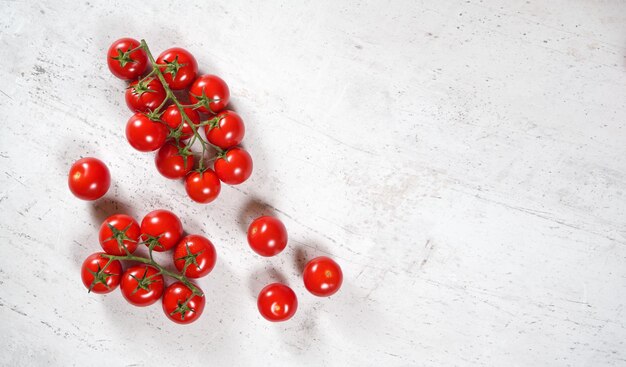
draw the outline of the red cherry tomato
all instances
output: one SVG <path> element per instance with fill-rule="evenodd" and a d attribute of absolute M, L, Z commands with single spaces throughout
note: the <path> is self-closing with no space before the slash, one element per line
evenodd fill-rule
<path fill-rule="evenodd" d="M 185 158 L 180 153 L 180 149 L 186 148 L 186 144 L 180 143 L 178 148 L 173 142 L 168 142 L 159 149 L 155 157 L 155 163 L 158 171 L 165 177 L 171 179 L 179 179 L 185 177 L 185 175 L 193 169 L 194 161 L 193 155 L 189 155 Z"/>
<path fill-rule="evenodd" d="M 142 219 L 141 226 L 142 240 L 146 241 L 150 238 L 154 238 L 158 237 L 158 244 L 154 247 L 154 251 L 162 252 L 170 249 L 178 243 L 183 233 L 183 227 L 181 221 L 175 214 L 170 211 L 161 209 L 150 212 Z"/>
<path fill-rule="evenodd" d="M 219 194 L 221 189 L 221 184 L 219 179 L 214 171 L 210 169 L 206 169 L 205 171 L 199 172 L 195 171 L 188 174 L 185 180 L 185 188 L 188 195 L 191 199 L 199 203 L 203 203 L 204 204 L 209 203 L 215 200 Z"/>
<path fill-rule="evenodd" d="M 127 105 L 132 112 L 147 112 L 156 110 L 163 102 L 166 97 L 166 92 L 159 80 L 155 78 L 150 78 L 138 84 L 138 81 L 132 82 L 125 92 L 125 98 Z"/>
<path fill-rule="evenodd" d="M 291 318 L 295 313 L 297 309 L 298 303 L 296 295 L 292 289 L 285 285 L 280 283 L 273 283 L 263 288 L 259 294 L 257 304 L 259 311 L 264 318 L 272 322 L 285 321 Z"/>
<path fill-rule="evenodd" d="M 214 163 L 214 170 L 221 181 L 227 184 L 232 185 L 241 184 L 249 178 L 252 172 L 253 166 L 252 160 L 248 152 L 241 148 L 236 147 L 228 150 L 223 157 L 218 158 Z"/>
<path fill-rule="evenodd" d="M 136 79 L 143 74 L 147 67 L 147 55 L 142 49 L 138 49 L 132 52 L 127 52 L 140 46 L 139 41 L 131 38 L 123 38 L 114 42 L 110 47 L 107 53 L 107 64 L 112 74 L 121 79 L 128 80 Z"/>
<path fill-rule="evenodd" d="M 239 115 L 232 111 L 228 110 L 219 113 L 217 117 L 219 120 L 218 125 L 212 128 L 208 125 L 205 126 L 205 131 L 207 138 L 210 143 L 223 149 L 227 149 L 238 145 L 243 140 L 245 133 L 245 127 L 243 121 Z"/>
<path fill-rule="evenodd" d="M 157 63 L 167 65 L 164 67 L 159 67 L 169 87 L 175 90 L 180 90 L 189 87 L 197 75 L 198 67 L 197 63 L 193 55 L 184 49 L 177 47 L 173 47 L 161 53 L 157 59 Z"/>
<path fill-rule="evenodd" d="M 181 282 L 176 282 L 167 287 L 163 296 L 162 302 L 164 312 L 169 319 L 180 324 L 187 324 L 197 320 L 203 311 L 205 303 L 205 299 L 203 296 L 193 295 L 192 290 Z M 189 302 L 185 302 L 189 299 Z"/>
<path fill-rule="evenodd" d="M 68 185 L 72 193 L 77 197 L 83 200 L 95 200 L 105 195 L 110 186 L 111 180 L 109 171 L 107 167 L 101 160 L 91 157 L 87 157 L 78 160 L 71 166 L 68 177 Z"/>
<path fill-rule="evenodd" d="M 150 120 L 145 114 L 137 112 L 128 121 L 126 127 L 126 137 L 131 146 L 141 152 L 147 152 L 159 149 L 165 142 L 169 132 L 166 126 L 159 122 Z"/>
<path fill-rule="evenodd" d="M 111 292 L 119 285 L 122 268 L 121 264 L 118 260 L 114 260 L 109 263 L 109 259 L 102 257 L 106 253 L 100 252 L 88 256 L 83 263 L 81 269 L 81 276 L 84 286 L 91 292 L 101 294 L 105 294 Z"/>
<path fill-rule="evenodd" d="M 323 297 L 329 296 L 337 292 L 341 286 L 343 279 L 342 269 L 333 259 L 323 256 L 310 260 L 305 267 L 303 274 L 304 284 L 308 291 L 316 296 Z"/>
<path fill-rule="evenodd" d="M 199 101 L 204 102 L 203 106 L 198 107 L 198 111 L 205 113 L 217 113 L 223 109 L 228 105 L 230 96 L 229 88 L 222 79 L 214 75 L 202 75 L 197 78 L 192 85 L 189 92 L 190 101 L 195 104 Z"/>
<path fill-rule="evenodd" d="M 146 265 L 139 265 L 127 269 L 122 276 L 120 289 L 125 299 L 130 303 L 136 306 L 142 307 L 150 305 L 160 299 L 164 289 L 164 285 L 163 276 L 153 267 Z"/>
<path fill-rule="evenodd" d="M 184 275 L 190 278 L 199 278 L 209 274 L 215 265 L 217 256 L 213 244 L 205 237 L 198 235 L 188 235 L 179 242 L 173 254 L 174 264 L 178 271 L 182 271 L 188 263 Z"/>
<path fill-rule="evenodd" d="M 193 131 L 191 127 L 185 120 L 184 122 L 177 105 L 170 105 L 165 110 L 160 119 L 165 122 L 169 127 L 173 129 L 177 129 L 182 121 L 183 125 L 181 130 L 181 134 L 180 139 L 185 140 L 193 136 Z M 184 110 L 186 114 L 192 122 L 196 125 L 200 123 L 200 117 L 197 111 L 190 108 L 185 108 Z"/>
<path fill-rule="evenodd" d="M 107 218 L 102 224 L 99 231 L 99 238 L 100 244 L 105 252 L 112 255 L 126 255 L 125 247 L 131 255 L 137 248 L 140 232 L 139 224 L 130 216 L 122 214 L 116 214 Z"/>
<path fill-rule="evenodd" d="M 270 216 L 261 216 L 253 221 L 248 228 L 247 237 L 250 247 L 259 255 L 267 257 L 273 256 L 281 252 L 286 247 L 288 240 L 287 230 L 283 223 L 278 218 Z"/>

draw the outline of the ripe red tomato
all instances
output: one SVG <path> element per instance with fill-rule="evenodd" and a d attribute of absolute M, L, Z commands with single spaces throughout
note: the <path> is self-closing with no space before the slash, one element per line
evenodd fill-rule
<path fill-rule="evenodd" d="M 128 121 L 126 127 L 126 136 L 128 141 L 132 147 L 142 152 L 147 152 L 159 149 L 165 142 L 169 132 L 166 126 L 162 123 L 150 120 L 145 114 L 137 112 Z"/>
<path fill-rule="evenodd" d="M 217 116 L 219 119 L 218 125 L 212 128 L 208 125 L 205 126 L 205 131 L 207 138 L 210 143 L 223 149 L 227 149 L 238 145 L 243 140 L 245 132 L 245 127 L 243 121 L 239 115 L 233 111 L 227 110 L 219 113 Z"/>
<path fill-rule="evenodd" d="M 161 120 L 166 123 L 169 127 L 173 129 L 177 129 L 182 121 L 183 125 L 181 130 L 181 134 L 180 139 L 185 140 L 193 136 L 193 131 L 191 127 L 185 120 L 184 122 L 177 105 L 170 105 L 165 110 L 161 117 Z M 200 117 L 197 111 L 193 109 L 189 108 L 185 108 L 184 110 L 186 114 L 193 123 L 197 126 L 200 122 Z"/>
<path fill-rule="evenodd" d="M 192 103 L 196 103 L 199 101 L 205 102 L 203 106 L 198 107 L 198 111 L 205 113 L 217 113 L 226 107 L 229 103 L 230 93 L 227 84 L 220 78 L 214 75 L 202 75 L 197 78 L 192 85 L 189 92 L 189 98 Z"/>
<path fill-rule="evenodd" d="M 161 298 L 164 288 L 164 282 L 163 277 L 158 270 L 151 266 L 145 265 L 139 265 L 127 269 L 122 276 L 120 289 L 125 299 L 130 303 L 136 306 L 142 307 L 151 305 Z"/>
<path fill-rule="evenodd" d="M 218 158 L 214 163 L 214 170 L 221 181 L 227 184 L 232 185 L 241 184 L 249 178 L 252 172 L 253 166 L 252 160 L 248 152 L 241 148 L 236 147 L 228 150 L 223 157 Z"/>
<path fill-rule="evenodd" d="M 333 259 L 323 256 L 314 259 L 308 262 L 304 269 L 303 276 L 305 286 L 309 292 L 317 296 L 322 297 L 329 296 L 337 292 L 341 286 L 343 279 L 342 269 Z"/>
<path fill-rule="evenodd" d="M 270 216 L 261 216 L 253 221 L 248 228 L 247 237 L 250 247 L 259 255 L 267 257 L 273 256 L 281 252 L 286 247 L 288 240 L 287 230 L 283 223 L 278 218 Z"/>
<path fill-rule="evenodd" d="M 110 186 L 111 180 L 109 171 L 107 167 L 101 160 L 91 157 L 87 157 L 78 160 L 71 166 L 68 177 L 68 185 L 72 193 L 77 197 L 83 200 L 95 200 L 105 195 Z"/>
<path fill-rule="evenodd" d="M 158 171 L 165 177 L 171 179 L 178 179 L 182 178 L 193 169 L 194 161 L 193 155 L 191 153 L 185 157 L 179 152 L 187 146 L 183 143 L 179 143 L 179 147 L 172 142 L 168 142 L 159 149 L 155 157 L 155 163 Z"/>
<path fill-rule="evenodd" d="M 273 283 L 263 288 L 259 294 L 257 302 L 258 309 L 264 318 L 272 322 L 285 321 L 291 318 L 295 313 L 297 309 L 298 303 L 296 295 L 292 289 L 285 285 L 280 283 Z"/>
<path fill-rule="evenodd" d="M 217 256 L 214 246 L 207 238 L 199 235 L 188 235 L 179 242 L 173 254 L 174 264 L 178 271 L 182 271 L 188 263 L 184 275 L 190 278 L 199 278 L 209 274 L 215 265 Z"/>
<path fill-rule="evenodd" d="M 150 78 L 140 83 L 138 81 L 132 82 L 125 92 L 125 98 L 127 105 L 132 112 L 147 112 L 156 110 L 163 102 L 166 97 L 166 92 L 159 80 L 156 78 Z"/>
<path fill-rule="evenodd" d="M 214 171 L 210 169 L 206 169 L 205 171 L 199 172 L 195 171 L 188 174 L 185 180 L 185 188 L 188 195 L 191 199 L 199 203 L 203 203 L 204 204 L 209 203 L 215 200 L 219 194 L 221 189 L 221 184 L 219 179 Z"/>
<path fill-rule="evenodd" d="M 149 239 L 158 237 L 158 244 L 154 247 L 154 251 L 162 252 L 170 249 L 178 243 L 183 233 L 183 227 L 179 218 L 173 213 L 171 211 L 160 209 L 149 213 L 142 219 L 141 228 L 142 238 L 144 241 Z"/>
<path fill-rule="evenodd" d="M 173 47 L 160 54 L 156 61 L 159 64 L 168 65 L 164 67 L 160 67 L 160 69 L 163 74 L 164 78 L 171 89 L 180 90 L 189 87 L 197 75 L 198 67 L 196 60 L 193 55 L 184 49 L 177 47 Z"/>
<path fill-rule="evenodd" d="M 132 52 L 127 52 L 140 46 L 139 41 L 131 38 L 121 38 L 114 42 L 110 47 L 107 53 L 107 64 L 112 74 L 121 79 L 128 80 L 136 79 L 143 74 L 147 67 L 147 56 L 144 50 L 138 49 Z"/>
<path fill-rule="evenodd" d="M 180 324 L 187 324 L 197 320 L 203 311 L 205 303 L 205 297 L 196 295 L 191 296 L 193 294 L 192 290 L 181 282 L 175 282 L 166 288 L 162 301 L 164 312 L 170 320 Z M 189 299 L 189 302 L 185 302 Z"/>
<path fill-rule="evenodd" d="M 84 286 L 91 292 L 102 294 L 108 293 L 114 290 L 120 283 L 120 276 L 122 272 L 122 268 L 121 264 L 118 260 L 114 260 L 109 263 L 109 259 L 101 256 L 106 253 L 101 252 L 92 254 L 86 258 L 81 267 L 81 276 Z"/>
<path fill-rule="evenodd" d="M 99 231 L 99 241 L 104 251 L 109 254 L 121 256 L 126 254 L 124 247 L 132 254 L 137 249 L 140 232 L 139 224 L 130 216 L 123 214 L 116 214 L 107 218 L 102 224 Z"/>

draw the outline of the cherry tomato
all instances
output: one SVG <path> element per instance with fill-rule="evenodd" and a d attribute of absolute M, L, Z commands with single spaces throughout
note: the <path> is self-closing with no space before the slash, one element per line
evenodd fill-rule
<path fill-rule="evenodd" d="M 189 92 L 189 98 L 192 103 L 196 103 L 201 100 L 205 105 L 198 107 L 198 111 L 205 113 L 217 113 L 223 109 L 228 105 L 230 96 L 229 88 L 222 79 L 214 75 L 202 75 L 197 78 L 192 85 Z"/>
<path fill-rule="evenodd" d="M 243 121 L 239 115 L 233 111 L 228 110 L 219 113 L 217 117 L 219 120 L 218 125 L 212 128 L 209 125 L 205 126 L 205 130 L 207 138 L 210 143 L 223 149 L 227 149 L 238 145 L 243 140 L 245 132 L 245 127 Z"/>
<path fill-rule="evenodd" d="M 126 137 L 131 146 L 141 152 L 147 152 L 159 149 L 165 142 L 169 132 L 165 125 L 157 121 L 150 120 L 145 114 L 137 112 L 128 121 L 126 127 Z"/>
<path fill-rule="evenodd" d="M 194 295 L 191 289 L 181 282 L 175 282 L 166 288 L 162 301 L 164 312 L 170 320 L 180 324 L 187 324 L 197 320 L 203 311 L 205 303 L 205 298 L 202 296 Z M 185 303 L 189 298 L 189 302 Z"/>
<path fill-rule="evenodd" d="M 296 295 L 292 289 L 285 285 L 280 283 L 272 283 L 263 288 L 259 294 L 257 304 L 259 311 L 264 318 L 272 322 L 285 321 L 291 318 L 295 313 L 297 309 L 298 303 Z"/>
<path fill-rule="evenodd" d="M 122 268 L 121 264 L 118 260 L 114 260 L 109 263 L 109 259 L 102 257 L 106 253 L 101 252 L 92 254 L 86 258 L 81 267 L 81 276 L 84 286 L 91 292 L 102 294 L 108 293 L 114 290 L 120 283 L 120 276 L 122 272 Z"/>
<path fill-rule="evenodd" d="M 267 257 L 273 256 L 281 252 L 286 247 L 288 240 L 287 230 L 283 223 L 278 218 L 270 216 L 261 216 L 253 221 L 248 228 L 247 237 L 250 247 L 259 255 Z"/>
<path fill-rule="evenodd" d="M 166 64 L 167 66 L 160 68 L 167 83 L 171 89 L 180 90 L 189 87 L 197 75 L 198 67 L 197 63 L 193 55 L 184 49 L 177 47 L 173 47 L 160 54 L 156 61 L 159 64 Z"/>
<path fill-rule="evenodd" d="M 102 224 L 99 231 L 99 242 L 105 252 L 112 255 L 126 255 L 125 247 L 131 255 L 137 249 L 140 232 L 139 224 L 130 216 L 123 214 L 116 214 L 107 218 Z"/>
<path fill-rule="evenodd" d="M 156 78 L 149 78 L 146 80 L 141 82 L 137 81 L 132 82 L 125 92 L 125 98 L 127 105 L 132 112 L 147 112 L 156 110 L 163 102 L 166 97 L 166 92 L 159 80 Z"/>
<path fill-rule="evenodd" d="M 178 147 L 174 142 L 168 142 L 159 149 L 155 157 L 155 163 L 158 171 L 165 177 L 171 179 L 179 179 L 185 177 L 185 175 L 193 169 L 194 161 L 193 156 L 190 151 L 186 158 L 179 153 L 187 146 L 181 142 Z"/>
<path fill-rule="evenodd" d="M 190 278 L 199 278 L 209 274 L 215 265 L 217 256 L 213 244 L 205 237 L 198 235 L 188 235 L 179 242 L 173 254 L 174 264 L 178 271 L 182 271 L 188 263 L 184 275 Z"/>
<path fill-rule="evenodd" d="M 218 158 L 214 163 L 214 170 L 221 181 L 227 184 L 232 185 L 241 184 L 249 178 L 252 172 L 253 166 L 252 160 L 248 152 L 241 148 L 236 147 L 228 150 L 223 157 Z"/>
<path fill-rule="evenodd" d="M 188 195 L 191 199 L 199 203 L 203 203 L 204 204 L 209 203 L 215 200 L 219 194 L 221 189 L 221 184 L 219 179 L 214 171 L 210 169 L 206 169 L 205 171 L 199 172 L 195 171 L 188 174 L 185 180 L 185 188 Z"/>
<path fill-rule="evenodd" d="M 144 50 L 138 49 L 132 52 L 127 52 L 140 46 L 139 41 L 131 38 L 121 38 L 114 42 L 110 47 L 107 53 L 107 64 L 112 74 L 121 79 L 128 80 L 136 79 L 143 74 L 146 69 L 148 64 L 147 56 Z"/>
<path fill-rule="evenodd" d="M 162 252 L 170 249 L 178 243 L 183 233 L 183 227 L 179 218 L 173 213 L 171 211 L 160 209 L 149 213 L 142 219 L 141 228 L 142 238 L 144 241 L 158 237 L 158 244 L 154 247 L 154 251 Z"/>
<path fill-rule="evenodd" d="M 308 262 L 304 269 L 303 276 L 305 286 L 309 292 L 317 296 L 322 297 L 329 296 L 337 292 L 341 286 L 343 279 L 342 269 L 333 259 L 323 256 L 314 259 Z"/>
<path fill-rule="evenodd" d="M 105 195 L 110 186 L 111 180 L 109 171 L 107 167 L 101 160 L 91 157 L 87 157 L 78 160 L 70 168 L 68 179 L 68 185 L 72 193 L 77 197 L 83 200 L 95 200 Z"/>
<path fill-rule="evenodd" d="M 145 265 L 139 265 L 130 268 L 125 271 L 121 279 L 121 284 L 120 289 L 125 299 L 130 303 L 136 306 L 142 307 L 151 305 L 161 298 L 164 288 L 164 282 L 163 277 L 158 270 L 151 266 Z"/>
<path fill-rule="evenodd" d="M 193 131 L 191 127 L 185 120 L 184 122 L 177 105 L 170 105 L 165 110 L 160 119 L 165 122 L 169 127 L 173 129 L 177 129 L 182 121 L 183 125 L 181 132 L 180 139 L 184 140 L 189 138 L 193 136 Z M 184 110 L 186 114 L 192 122 L 196 125 L 200 123 L 200 117 L 197 111 L 193 109 L 189 108 L 185 108 Z"/>

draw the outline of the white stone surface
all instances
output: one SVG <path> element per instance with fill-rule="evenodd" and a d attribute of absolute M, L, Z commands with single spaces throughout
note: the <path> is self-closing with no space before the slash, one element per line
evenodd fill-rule
<path fill-rule="evenodd" d="M 385 366 L 625 366 L 626 358 L 626 1 L 611 1 L 325 1 L 281 2 L 156 1 L 137 3 L 57 0 L 53 1 L 2 1 L 0 25 L 0 209 L 0 366 L 288 365 Z M 104 55 L 112 40 L 124 36 L 146 39 L 155 54 L 172 45 L 186 47 L 197 57 L 202 71 L 219 74 L 230 84 L 234 105 L 248 123 L 245 145 L 255 160 L 254 176 L 244 186 L 224 188 L 218 202 L 204 207 L 187 200 L 182 184 L 159 177 L 150 154 L 136 153 L 124 139 L 124 125 L 130 114 L 123 101 L 124 84 L 108 73 Z M 217 246 L 219 258 L 215 272 L 198 282 L 209 297 L 204 314 L 197 323 L 185 327 L 168 322 L 158 305 L 143 309 L 128 306 L 118 292 L 105 296 L 87 294 L 79 279 L 80 262 L 98 249 L 97 230 L 103 217 L 118 211 L 140 217 L 157 207 L 177 211 L 189 233 L 205 233 Z M 72 162 L 82 156 L 98 156 L 109 164 L 115 182 L 105 199 L 92 203 L 78 201 L 68 191 L 65 178 Z M 289 249 L 273 259 L 259 258 L 246 245 L 244 229 L 255 215 L 273 211 L 286 222 L 290 235 Z M 330 253 L 344 267 L 345 285 L 337 295 L 325 300 L 307 294 L 299 277 L 300 260 Z M 291 321 L 274 325 L 262 319 L 256 309 L 256 292 L 269 281 L 284 278 L 299 295 L 300 309 Z"/>

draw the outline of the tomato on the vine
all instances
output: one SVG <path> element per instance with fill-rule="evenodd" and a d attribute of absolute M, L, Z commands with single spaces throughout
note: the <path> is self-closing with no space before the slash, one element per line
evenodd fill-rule
<path fill-rule="evenodd" d="M 176 105 L 171 105 L 166 108 L 161 117 L 161 120 L 166 123 L 171 129 L 176 129 L 180 126 L 181 122 L 183 125 L 180 132 L 180 139 L 185 140 L 191 138 L 193 135 L 193 130 L 186 120 L 184 121 L 179 109 Z M 196 127 L 200 122 L 200 117 L 197 111 L 191 108 L 184 108 L 185 113 L 189 118 Z"/>
<path fill-rule="evenodd" d="M 81 276 L 84 286 L 91 292 L 102 294 L 108 293 L 114 290 L 119 284 L 122 271 L 121 263 L 117 260 L 110 260 L 102 256 L 106 253 L 100 252 L 92 254 L 85 259 L 81 268 Z"/>
<path fill-rule="evenodd" d="M 168 142 L 159 149 L 155 157 L 155 163 L 158 171 L 165 177 L 171 179 L 177 179 L 185 177 L 185 175 L 193 169 L 194 161 L 193 155 L 184 143 L 179 143 L 179 146 L 172 142 Z"/>
<path fill-rule="evenodd" d="M 232 148 L 222 154 L 223 155 L 214 161 L 214 170 L 221 181 L 227 184 L 232 185 L 241 184 L 249 178 L 252 172 L 253 166 L 252 158 L 246 150 L 236 147 L 237 148 Z"/>
<path fill-rule="evenodd" d="M 107 64 L 112 74 L 121 79 L 128 80 L 136 79 L 143 74 L 147 67 L 147 57 L 146 52 L 142 49 L 138 48 L 140 45 L 139 41 L 131 38 L 122 38 L 115 41 L 110 47 L 107 53 Z"/>
<path fill-rule="evenodd" d="M 163 296 L 162 303 L 164 312 L 169 319 L 180 324 L 187 324 L 197 320 L 202 313 L 205 305 L 205 297 L 193 294 L 192 290 L 187 286 L 181 282 L 176 282 L 167 287 Z"/>
<path fill-rule="evenodd" d="M 159 149 L 165 142 L 169 132 L 166 126 L 162 123 L 157 121 L 153 121 L 141 112 L 136 112 L 128 121 L 126 127 L 126 137 L 131 146 L 137 150 L 143 152 L 153 151 Z"/>
<path fill-rule="evenodd" d="M 227 149 L 238 145 L 243 140 L 245 133 L 245 127 L 243 121 L 239 115 L 233 111 L 227 110 L 221 112 L 217 115 L 218 121 L 217 125 L 214 127 L 207 125 L 205 127 L 205 131 L 207 138 L 210 143 L 223 149 Z"/>
<path fill-rule="evenodd" d="M 207 74 L 198 77 L 194 82 L 189 91 L 189 98 L 192 103 L 202 102 L 202 106 L 198 107 L 198 111 L 205 113 L 217 113 L 223 109 L 228 105 L 230 97 L 229 89 L 226 83 L 220 78 L 214 75 Z"/>
<path fill-rule="evenodd" d="M 68 177 L 68 185 L 72 193 L 77 197 L 83 200 L 95 200 L 105 195 L 110 186 L 111 180 L 109 171 L 106 165 L 99 159 L 91 157 L 87 157 L 78 160 L 71 166 Z"/>
<path fill-rule="evenodd" d="M 198 67 L 197 63 L 193 55 L 186 50 L 178 47 L 173 47 L 161 53 L 156 60 L 157 64 L 166 65 L 160 68 L 165 80 L 170 88 L 176 90 L 180 90 L 189 87 L 197 75 Z"/>
<path fill-rule="evenodd" d="M 157 78 L 152 77 L 142 81 L 135 81 L 130 84 L 125 93 L 125 98 L 127 105 L 132 112 L 147 112 L 156 110 L 164 101 L 167 96 L 166 92 L 161 83 Z"/>
<path fill-rule="evenodd" d="M 201 172 L 194 171 L 188 174 L 185 180 L 185 189 L 189 197 L 196 202 L 204 204 L 209 203 L 215 200 L 219 194 L 221 189 L 221 184 L 219 179 L 214 171 L 210 169 L 206 169 L 205 171 Z"/>
<path fill-rule="evenodd" d="M 121 284 L 120 289 L 125 299 L 130 303 L 136 306 L 142 307 L 150 305 L 154 303 L 160 299 L 164 289 L 164 281 L 163 277 L 158 270 L 151 266 L 145 265 L 138 265 L 130 268 L 125 271 L 121 279 Z"/>
<path fill-rule="evenodd" d="M 298 303 L 296 295 L 292 289 L 285 285 L 280 283 L 272 283 L 262 289 L 258 296 L 257 303 L 259 311 L 264 318 L 272 322 L 285 321 L 291 318 L 295 313 L 297 309 Z"/>
<path fill-rule="evenodd" d="M 128 252 L 132 254 L 137 248 L 140 234 L 140 228 L 138 223 L 130 216 L 123 214 L 116 214 L 107 218 L 102 224 L 99 231 L 99 242 L 105 252 L 112 255 L 126 255 L 125 247 Z"/>
<path fill-rule="evenodd" d="M 186 268 L 184 275 L 190 278 L 199 278 L 209 274 L 215 265 L 217 256 L 213 244 L 205 237 L 198 235 L 188 235 L 179 242 L 173 254 L 174 264 L 178 271 L 182 271 Z"/>
<path fill-rule="evenodd" d="M 250 246 L 257 254 L 267 257 L 273 256 L 281 252 L 286 247 L 288 240 L 288 236 L 286 228 L 282 222 L 278 218 L 270 216 L 261 216 L 253 221 L 248 228 L 247 239 Z"/>
<path fill-rule="evenodd" d="M 338 291 L 342 284 L 343 276 L 341 268 L 335 261 L 330 258 L 325 256 L 321 256 L 312 260 L 307 263 L 303 272 L 303 278 L 306 289 L 311 293 L 317 296 L 322 297 L 330 296 Z"/>
<path fill-rule="evenodd" d="M 143 241 L 149 241 L 145 244 L 149 246 L 151 239 L 157 239 L 158 243 L 155 242 L 154 251 L 162 252 L 170 249 L 178 243 L 183 233 L 183 227 L 181 221 L 175 214 L 167 210 L 161 209 L 159 210 L 155 210 L 147 214 L 143 219 L 141 223 L 141 232 Z"/>

